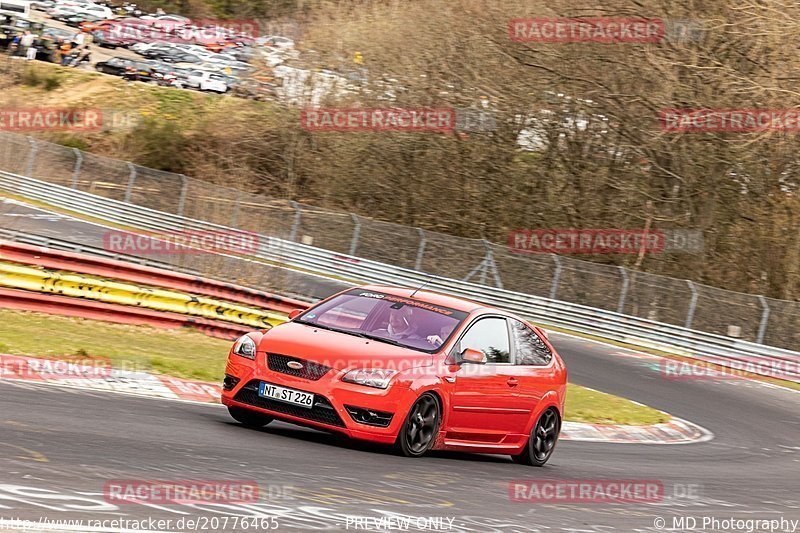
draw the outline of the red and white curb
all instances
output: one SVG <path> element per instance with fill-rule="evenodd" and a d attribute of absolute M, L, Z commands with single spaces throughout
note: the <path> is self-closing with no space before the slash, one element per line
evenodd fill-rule
<path fill-rule="evenodd" d="M 119 369 L 24 356 L 0 355 L 0 380 L 24 381 L 77 389 L 121 393 L 175 401 L 184 401 L 207 404 L 218 404 L 222 388 L 218 384 L 153 374 L 145 372 Z M 673 417 L 669 422 L 644 426 L 594 424 L 568 421 L 563 423 L 560 439 L 573 441 L 615 443 L 656 444 L 683 444 L 709 441 L 714 437 L 711 432 L 695 424 Z"/>
<path fill-rule="evenodd" d="M 563 423 L 560 439 L 589 442 L 622 443 L 651 444 L 683 444 L 705 442 L 713 439 L 713 434 L 706 429 L 682 419 L 672 417 L 670 422 L 641 426 L 593 424 L 567 421 Z"/>

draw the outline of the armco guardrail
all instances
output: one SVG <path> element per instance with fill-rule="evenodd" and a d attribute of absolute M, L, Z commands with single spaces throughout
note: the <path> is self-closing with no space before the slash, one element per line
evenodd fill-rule
<path fill-rule="evenodd" d="M 95 249 L 90 250 L 93 255 L 56 250 L 45 247 L 0 240 L 0 260 L 38 266 L 50 269 L 72 271 L 87 275 L 114 279 L 141 285 L 148 285 L 184 293 L 199 294 L 209 298 L 220 299 L 286 314 L 299 307 L 305 307 L 307 303 L 254 289 L 208 279 L 199 276 L 170 271 L 170 265 L 148 266 L 97 256 L 106 254 L 105 250 Z M 53 245 L 52 241 L 46 243 Z"/>
<path fill-rule="evenodd" d="M 70 272 L 39 268 L 0 261 L 0 285 L 9 288 L 43 293 L 56 294 L 85 299 L 200 317 L 259 328 L 267 328 L 286 322 L 286 316 L 272 312 L 193 294 L 159 288 L 136 285 L 127 282 Z"/>
<path fill-rule="evenodd" d="M 652 347 L 679 355 L 724 364 L 745 365 L 754 372 L 766 375 L 779 375 L 800 383 L 800 352 L 762 345 L 575 304 L 447 278 L 432 279 L 422 272 L 334 252 L 264 235 L 256 257 L 273 263 L 306 270 L 356 283 L 382 283 L 417 286 L 427 281 L 432 289 L 475 300 L 520 314 L 539 324 L 568 330 L 645 347 Z M 0 172 L 0 189 L 130 228 L 160 232 L 194 230 L 205 231 L 210 230 L 233 231 L 227 227 L 165 213 L 13 174 Z"/>
<path fill-rule="evenodd" d="M 22 290 L 8 289 L 0 287 L 0 308 L 40 312 L 65 316 L 99 320 L 115 323 L 140 325 L 145 324 L 159 328 L 172 329 L 191 327 L 207 335 L 228 340 L 232 340 L 246 332 L 251 331 L 252 327 L 172 313 L 116 304 Z"/>

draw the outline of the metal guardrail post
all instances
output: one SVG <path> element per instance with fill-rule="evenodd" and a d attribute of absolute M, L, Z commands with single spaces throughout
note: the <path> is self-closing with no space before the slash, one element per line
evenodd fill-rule
<path fill-rule="evenodd" d="M 696 308 L 698 297 L 698 293 L 694 283 L 690 280 L 685 280 L 687 283 L 692 293 L 691 299 L 689 305 L 685 327 L 687 329 L 691 329 L 692 324 Z"/>
<path fill-rule="evenodd" d="M 359 240 L 360 233 L 361 227 L 361 223 L 357 215 L 350 213 L 350 215 L 354 223 L 354 228 L 350 246 L 349 255 L 354 256 L 356 252 Z"/>
<path fill-rule="evenodd" d="M 71 189 L 76 190 L 77 188 L 78 181 L 80 174 L 83 160 L 83 156 L 81 151 L 77 148 L 73 148 L 73 151 L 76 157 L 76 163 L 73 171 L 71 185 Z"/>
<path fill-rule="evenodd" d="M 137 174 L 135 166 L 131 162 L 126 162 L 130 170 L 129 178 L 124 198 L 124 202 L 130 203 L 133 188 Z"/>
<path fill-rule="evenodd" d="M 555 264 L 555 268 L 552 280 L 549 298 L 554 300 L 556 297 L 562 266 L 560 258 L 557 254 L 551 254 Z"/>
<path fill-rule="evenodd" d="M 758 298 L 761 304 L 763 309 L 756 340 L 755 342 L 758 344 L 763 344 L 764 339 L 769 318 L 770 314 L 770 308 L 767 301 L 765 297 L 759 294 Z"/>
<path fill-rule="evenodd" d="M 629 287 L 629 276 L 626 269 L 622 266 L 618 266 L 618 268 L 622 278 L 622 284 L 617 310 L 618 313 L 623 313 L 625 303 L 627 294 Z"/>
<path fill-rule="evenodd" d="M 177 215 L 182 217 L 184 211 L 186 198 L 188 187 L 188 179 L 185 175 L 181 174 L 179 176 L 182 182 L 181 190 L 178 202 L 178 206 Z"/>
<path fill-rule="evenodd" d="M 417 252 L 414 269 L 418 271 L 422 271 L 422 266 L 424 254 L 427 242 L 427 240 L 424 232 L 421 228 L 417 228 L 418 233 L 420 237 L 420 241 L 419 246 Z"/>
<path fill-rule="evenodd" d="M 36 140 L 31 137 L 27 137 L 30 144 L 30 149 L 28 161 L 26 167 L 26 171 L 25 175 L 28 177 L 32 177 L 33 167 L 36 157 L 38 150 L 38 144 Z"/>
<path fill-rule="evenodd" d="M 297 232 L 298 234 L 302 214 L 299 205 L 296 201 L 289 201 L 290 205 L 295 209 L 295 214 L 292 226 L 290 231 L 289 240 L 293 242 L 297 242 Z"/>

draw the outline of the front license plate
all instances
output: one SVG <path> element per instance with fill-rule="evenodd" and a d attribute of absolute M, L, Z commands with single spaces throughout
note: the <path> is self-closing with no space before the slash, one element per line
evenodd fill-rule
<path fill-rule="evenodd" d="M 309 409 L 313 407 L 314 399 L 313 394 L 266 383 L 261 381 L 259 391 L 259 395 L 263 397 L 300 406 Z"/>

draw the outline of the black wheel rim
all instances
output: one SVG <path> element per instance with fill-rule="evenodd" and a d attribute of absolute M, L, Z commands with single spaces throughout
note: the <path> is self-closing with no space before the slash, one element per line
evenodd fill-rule
<path fill-rule="evenodd" d="M 547 459 L 552 452 L 556 442 L 558 434 L 558 416 L 554 410 L 548 409 L 540 418 L 537 424 L 534 432 L 533 449 L 534 457 L 539 461 L 543 461 Z"/>
<path fill-rule="evenodd" d="M 438 405 L 435 399 L 428 395 L 421 398 L 416 402 L 409 415 L 405 441 L 408 448 L 413 454 L 420 454 L 426 451 L 435 436 L 438 414 Z"/>

